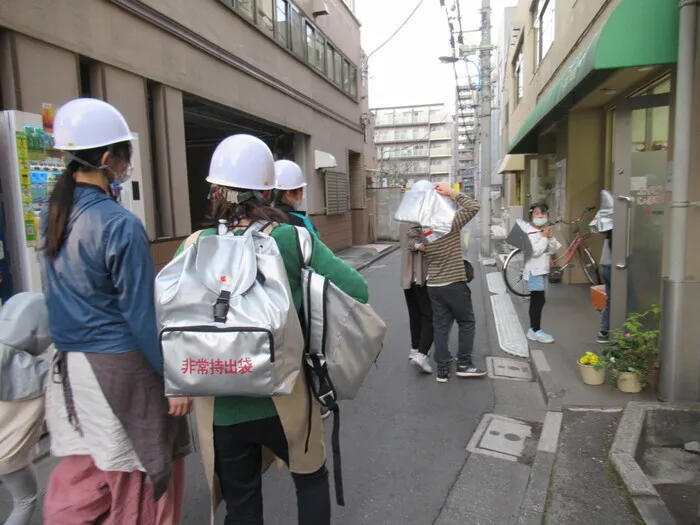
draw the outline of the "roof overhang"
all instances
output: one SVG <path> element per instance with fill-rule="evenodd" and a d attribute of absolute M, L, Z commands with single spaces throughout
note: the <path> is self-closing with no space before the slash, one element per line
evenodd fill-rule
<path fill-rule="evenodd" d="M 510 140 L 508 150 L 510 154 L 536 153 L 539 131 L 564 116 L 570 108 L 617 70 L 627 68 L 636 68 L 677 63 L 678 56 L 679 14 L 678 0 L 622 0 L 599 31 L 592 38 L 588 44 L 572 58 L 568 65 L 539 100 L 524 122 Z"/>
<path fill-rule="evenodd" d="M 525 159 L 524 155 L 515 154 L 513 155 L 506 155 L 501 162 L 498 169 L 497 173 L 502 174 L 502 173 L 524 171 L 525 165 Z"/>
<path fill-rule="evenodd" d="M 338 166 L 337 162 L 334 156 L 329 153 L 323 151 L 315 150 L 315 169 L 321 169 L 334 168 Z"/>

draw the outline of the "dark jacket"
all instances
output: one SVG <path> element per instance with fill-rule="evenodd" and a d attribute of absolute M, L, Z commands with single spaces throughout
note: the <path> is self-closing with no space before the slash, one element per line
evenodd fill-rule
<path fill-rule="evenodd" d="M 294 212 L 300 214 L 305 215 L 305 212 L 298 211 L 293 207 L 285 203 L 279 203 L 281 204 L 276 204 L 276 208 L 285 213 L 287 219 L 287 223 L 294 226 L 305 227 L 304 221 L 299 217 L 291 213 Z"/>
<path fill-rule="evenodd" d="M 75 191 L 73 208 L 70 215 L 65 243 L 55 261 L 42 256 L 44 286 L 49 314 L 51 337 L 58 350 L 103 354 L 117 354 L 140 350 L 158 373 L 162 373 L 162 361 L 159 350 L 154 297 L 154 270 L 148 236 L 140 220 L 133 214 L 118 204 L 98 186 L 79 184 Z"/>

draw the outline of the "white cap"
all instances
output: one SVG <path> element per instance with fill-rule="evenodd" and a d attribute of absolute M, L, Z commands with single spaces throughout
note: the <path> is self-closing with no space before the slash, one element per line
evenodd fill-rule
<path fill-rule="evenodd" d="M 280 160 L 275 162 L 276 188 L 282 190 L 296 190 L 307 186 L 302 170 L 298 164 L 288 160 Z"/>
<path fill-rule="evenodd" d="M 434 189 L 435 185 L 429 181 L 427 180 L 421 180 L 414 183 L 411 189 L 411 191 L 429 191 Z"/>
<path fill-rule="evenodd" d="M 134 138 L 123 115 L 113 106 L 101 100 L 86 98 L 79 98 L 71 101 L 62 106 L 56 113 L 53 126 L 54 134 L 54 147 L 59 150 L 70 151 L 86 150 L 110 145 L 130 140 Z"/>
<path fill-rule="evenodd" d="M 256 190 L 272 190 L 275 186 L 275 176 L 274 159 L 271 151 L 263 141 L 253 136 L 241 134 L 228 137 L 218 145 L 212 157 L 207 182 L 225 187 Z"/>

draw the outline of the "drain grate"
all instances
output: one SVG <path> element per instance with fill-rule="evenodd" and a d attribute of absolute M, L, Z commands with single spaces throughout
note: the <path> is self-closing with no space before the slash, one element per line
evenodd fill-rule
<path fill-rule="evenodd" d="M 488 376 L 493 379 L 503 379 L 525 381 L 532 381 L 532 371 L 529 363 L 519 360 L 507 358 L 493 357 L 486 357 Z"/>
<path fill-rule="evenodd" d="M 487 274 L 487 281 L 489 292 L 493 294 L 503 294 L 507 293 L 505 282 L 503 276 L 501 272 L 494 272 Z"/>
<path fill-rule="evenodd" d="M 506 294 L 492 295 L 491 299 L 500 348 L 506 353 L 520 357 L 529 357 L 529 352 L 528 343 L 524 333 L 510 296 Z"/>

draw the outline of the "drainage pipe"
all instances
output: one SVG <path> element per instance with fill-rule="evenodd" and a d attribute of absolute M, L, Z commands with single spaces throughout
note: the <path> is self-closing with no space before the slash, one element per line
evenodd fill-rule
<path fill-rule="evenodd" d="M 696 41 L 698 29 L 698 17 L 700 0 L 680 0 L 679 5 L 679 48 L 677 70 L 673 159 L 672 192 L 669 216 L 670 223 L 669 268 L 668 278 L 664 284 L 664 311 L 661 326 L 662 331 L 660 392 L 660 398 L 669 401 L 698 401 L 700 390 L 700 371 L 685 359 L 683 341 L 686 324 L 683 319 L 687 306 L 684 301 L 683 284 L 686 278 L 686 250 L 689 206 L 689 186 L 691 163 L 692 129 Z"/>

